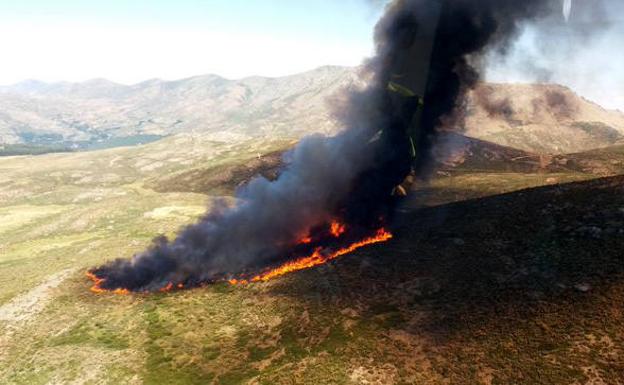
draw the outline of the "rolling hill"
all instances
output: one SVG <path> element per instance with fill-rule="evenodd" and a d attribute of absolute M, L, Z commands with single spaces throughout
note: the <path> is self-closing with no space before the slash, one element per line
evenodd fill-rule
<path fill-rule="evenodd" d="M 303 133 L 336 131 L 335 123 L 329 118 L 330 112 L 326 99 L 357 80 L 353 69 L 337 67 L 323 67 L 303 74 L 279 78 L 252 77 L 240 80 L 229 80 L 213 75 L 200 76 L 176 81 L 152 80 L 130 86 L 121 85 L 100 79 L 77 84 L 67 83 L 49 84 L 31 81 L 0 89 L 0 143 L 78 143 L 141 135 L 165 136 L 182 133 L 218 133 L 239 138 L 259 137 L 267 135 L 297 137 Z"/>
<path fill-rule="evenodd" d="M 624 114 L 618 111 L 607 110 L 594 103 L 580 97 L 569 89 L 563 86 L 546 84 L 485 84 L 470 93 L 466 110 L 465 135 L 499 144 L 532 152 L 551 154 L 559 154 L 577 152 L 606 147 L 624 142 Z"/>
<path fill-rule="evenodd" d="M 282 78 L 253 77 L 237 80 L 208 75 L 174 81 L 152 80 L 129 86 L 116 84 L 101 78 L 81 83 L 47 83 L 29 81 L 6 87 L 0 87 L 0 145 L 39 145 L 87 148 L 146 143 L 167 136 L 179 134 L 210 135 L 239 140 L 269 136 L 297 138 L 312 132 L 333 133 L 341 127 L 332 119 L 331 98 L 345 88 L 360 84 L 356 68 L 338 67 L 322 67 L 312 71 Z M 541 154 L 559 154 L 584 151 L 624 143 L 624 113 L 604 109 L 561 86 L 538 84 L 483 84 L 470 94 L 464 112 L 466 119 L 465 126 L 451 128 L 467 136 L 506 146 Z"/>
<path fill-rule="evenodd" d="M 145 250 L 156 235 L 174 236 L 179 229 L 198 220 L 216 200 L 231 200 L 234 189 L 258 173 L 273 179 L 283 165 L 281 156 L 303 133 L 336 128 L 315 125 L 316 118 L 301 114 L 329 110 L 310 94 L 296 93 L 288 101 L 259 86 L 265 82 L 314 89 L 318 73 L 308 80 L 246 79 L 240 83 L 207 76 L 178 82 L 147 81 L 142 92 L 100 80 L 85 85 L 26 83 L 2 94 L 8 100 L 22 99 L 13 116 L 35 120 L 40 113 L 55 122 L 59 110 L 81 111 L 97 129 L 76 130 L 65 122 L 57 127 L 64 140 L 100 140 L 100 130 L 115 135 L 172 135 L 149 144 L 94 151 L 0 158 L 0 379 L 6 384 L 252 384 L 379 384 L 622 384 L 623 321 L 624 176 L 596 177 L 624 173 L 624 146 L 618 144 L 618 113 L 602 110 L 581 99 L 576 116 L 558 119 L 556 102 L 533 116 L 527 111 L 521 125 L 510 124 L 526 112 L 514 103 L 504 116 L 483 117 L 482 124 L 501 124 L 488 131 L 485 126 L 466 130 L 471 137 L 448 131 L 438 136 L 432 178 L 418 181 L 393 225 L 394 240 L 357 251 L 333 262 L 264 283 L 239 286 L 216 284 L 191 290 L 124 296 L 92 293 L 84 271 L 96 265 Z M 613 130 L 594 124 L 569 140 L 580 150 L 567 154 L 548 154 L 547 129 L 531 131 L 537 139 L 522 149 L 505 146 L 510 131 L 537 124 L 542 117 L 559 141 L 575 129 L 574 122 L 599 121 Z M 198 120 L 139 131 L 133 126 L 111 128 L 99 120 L 108 113 L 120 122 L 161 114 L 189 114 Z M 211 108 L 185 110 L 183 98 L 195 96 L 227 111 L 197 132 L 179 133 L 175 130 L 191 130 Z M 523 105 L 548 97 L 549 86 L 485 86 L 501 91 L 534 89 Z M 162 110 L 124 110 L 116 101 L 143 100 L 145 107 L 160 100 Z M 246 109 L 253 104 L 259 122 L 280 118 L 284 126 L 250 126 Z M 468 123 L 486 113 L 483 100 L 472 105 Z M 239 93 L 248 87 L 266 98 L 257 103 Z M 332 74 L 342 70 L 325 68 L 326 81 L 339 89 Z M 288 120 L 309 122 L 293 131 Z M 178 104 L 168 97 L 180 90 Z M 244 113 L 237 127 L 231 117 Z M 142 93 L 153 86 L 152 100 Z"/>
<path fill-rule="evenodd" d="M 624 223 L 623 177 L 616 177 L 512 192 L 507 194 L 404 211 L 396 221 L 393 241 L 361 250 L 329 264 L 264 283 L 242 286 L 218 285 L 164 294 L 121 296 L 93 294 L 84 273 L 87 268 L 141 251 L 159 234 L 173 235 L 178 228 L 196 220 L 214 200 L 230 193 L 236 182 L 276 159 L 273 155 L 292 144 L 254 140 L 238 143 L 217 142 L 190 137 L 173 137 L 143 146 L 64 154 L 0 158 L 0 355 L 0 376 L 6 384 L 94 383 L 99 384 L 372 384 L 486 384 L 621 383 L 624 321 L 620 307 L 624 293 L 621 255 Z M 448 187 L 488 195 L 539 184 L 554 174 L 530 173 L 505 165 L 523 152 L 465 138 L 469 151 L 452 176 L 439 178 Z M 185 181 L 205 193 L 156 191 L 149 186 L 162 180 L 169 186 Z M 495 155 L 497 160 L 488 169 L 484 160 Z M 466 199 L 466 195 L 456 194 L 448 202 Z M 591 176 L 570 172 L 570 178 Z"/>

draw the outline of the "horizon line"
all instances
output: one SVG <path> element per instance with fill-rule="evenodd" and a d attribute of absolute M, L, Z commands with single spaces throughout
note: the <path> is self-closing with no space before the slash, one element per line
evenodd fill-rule
<path fill-rule="evenodd" d="M 356 65 L 358 66 L 328 64 L 319 66 L 306 70 L 278 76 L 252 75 L 234 78 L 224 76 L 214 73 L 206 73 L 179 78 L 171 79 L 159 78 L 161 77 L 150 78 L 140 81 L 131 83 L 127 83 L 111 80 L 105 77 L 95 77 L 84 80 L 78 81 L 59 80 L 55 81 L 48 81 L 35 78 L 27 78 L 16 82 L 0 84 L 0 88 L 8 88 L 18 86 L 28 82 L 39 83 L 50 85 L 69 84 L 73 85 L 99 81 L 105 81 L 120 86 L 130 87 L 140 85 L 144 83 L 155 81 L 166 82 L 177 82 L 202 77 L 214 76 L 229 81 L 239 81 L 252 78 L 277 79 L 300 75 L 320 70 L 326 68 L 356 69 L 362 65 Z"/>

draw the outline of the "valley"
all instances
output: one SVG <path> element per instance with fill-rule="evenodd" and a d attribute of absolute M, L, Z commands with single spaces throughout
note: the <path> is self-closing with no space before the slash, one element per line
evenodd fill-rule
<path fill-rule="evenodd" d="M 428 177 L 419 179 L 399 209 L 390 242 L 370 246 L 319 267 L 294 273 L 265 283 L 236 286 L 225 283 L 189 290 L 125 296 L 92 293 L 84 271 L 114 258 L 126 258 L 145 249 L 157 235 L 174 236 L 179 229 L 199 219 L 216 199 L 233 200 L 234 191 L 256 175 L 275 179 L 286 163 L 281 156 L 307 132 L 334 132 L 330 123 L 314 126 L 315 117 L 295 131 L 245 132 L 236 129 L 195 133 L 154 130 L 168 137 L 149 143 L 91 151 L 0 157 L 0 376 L 6 384 L 412 384 L 617 384 L 622 382 L 624 273 L 621 252 L 624 246 L 624 146 L 601 130 L 591 131 L 591 141 L 567 124 L 552 133 L 570 136 L 569 152 L 552 151 L 556 142 L 513 147 L 512 133 L 501 128 L 497 117 L 486 123 L 497 130 L 447 132 L 440 134 Z M 603 118 L 619 133 L 618 118 Z"/>

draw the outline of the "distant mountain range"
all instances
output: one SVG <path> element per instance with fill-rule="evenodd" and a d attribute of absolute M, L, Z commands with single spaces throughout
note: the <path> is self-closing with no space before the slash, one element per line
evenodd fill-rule
<path fill-rule="evenodd" d="M 46 83 L 32 80 L 0 88 L 0 145 L 41 145 L 92 148 L 109 144 L 136 144 L 179 133 L 208 134 L 235 140 L 267 136 L 296 138 L 311 132 L 333 133 L 340 127 L 331 117 L 331 103 L 327 100 L 344 88 L 358 84 L 357 69 L 328 66 L 297 75 L 278 78 L 252 77 L 239 80 L 230 80 L 214 75 L 199 76 L 175 81 L 151 80 L 130 86 L 117 84 L 103 79 L 96 79 L 81 83 Z M 471 93 L 466 109 L 465 127 L 453 127 L 468 136 L 507 146 L 538 153 L 560 153 L 577 152 L 624 143 L 624 113 L 608 110 L 580 97 L 567 88 L 555 85 L 528 85 L 484 84 Z"/>
<path fill-rule="evenodd" d="M 340 89 L 357 81 L 354 69 L 337 67 L 323 67 L 303 74 L 278 78 L 252 77 L 239 80 L 230 80 L 214 75 L 201 76 L 175 81 L 150 80 L 135 85 L 127 86 L 100 79 L 79 83 L 48 83 L 29 81 L 6 87 L 0 87 L 0 144 L 48 144 L 93 142 L 122 137 L 147 136 L 163 136 L 181 133 L 221 133 L 229 135 L 251 137 L 268 135 L 297 136 L 311 132 L 332 132 L 337 128 L 331 118 L 326 98 L 337 93 Z"/>

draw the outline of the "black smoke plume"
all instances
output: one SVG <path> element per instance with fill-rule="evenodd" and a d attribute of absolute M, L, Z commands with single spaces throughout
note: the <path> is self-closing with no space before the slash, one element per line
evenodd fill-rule
<path fill-rule="evenodd" d="M 198 222 L 183 229 L 174 240 L 158 238 L 149 249 L 127 260 L 119 259 L 90 272 L 100 280 L 101 288 L 110 290 L 122 288 L 132 291 L 157 290 L 169 284 L 191 286 L 256 272 L 318 248 L 337 248 L 371 235 L 390 221 L 396 200 L 392 192 L 413 169 L 424 170 L 429 156 L 432 137 L 442 118 L 452 112 L 464 95 L 478 80 L 480 59 L 487 49 L 504 49 L 521 22 L 539 16 L 550 9 L 548 0 L 398 0 L 389 4 L 375 31 L 376 55 L 365 64 L 366 88 L 347 91 L 338 104 L 336 116 L 343 124 L 344 130 L 333 138 L 315 135 L 303 139 L 285 158 L 286 166 L 276 181 L 257 178 L 239 190 L 236 206 L 219 205 Z M 424 108 L 420 99 L 391 89 L 391 82 L 415 75 L 422 76 Z M 415 41 L 422 38 L 424 29 L 433 27 L 431 55 L 412 49 Z M 347 225 L 347 232 L 338 239 L 330 235 L 329 226 L 334 219 Z M 313 241 L 303 244 L 298 240 L 309 236 Z"/>

